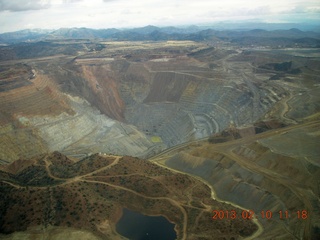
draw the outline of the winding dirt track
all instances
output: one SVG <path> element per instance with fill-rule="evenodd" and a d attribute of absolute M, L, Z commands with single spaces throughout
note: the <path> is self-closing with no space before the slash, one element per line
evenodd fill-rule
<path fill-rule="evenodd" d="M 274 136 L 291 130 L 315 126 L 319 125 L 320 120 L 308 122 L 302 124 L 289 126 L 281 129 L 276 129 L 256 135 L 250 136 L 246 138 L 218 144 L 214 144 L 214 151 L 222 154 L 232 159 L 242 166 L 252 171 L 263 175 L 282 184 L 291 190 L 305 205 L 307 211 L 312 211 L 312 205 L 309 199 L 305 198 L 307 189 L 304 189 L 302 185 L 287 178 L 277 173 L 271 171 L 246 160 L 242 157 L 235 154 L 232 150 L 237 146 L 259 140 L 260 139 Z M 54 176 L 49 169 L 51 164 L 46 158 L 42 159 L 45 163 L 46 170 L 51 178 L 64 181 L 57 185 L 65 185 L 76 182 L 97 183 L 107 185 L 116 189 L 120 189 L 137 195 L 144 198 L 164 200 L 168 201 L 173 205 L 179 208 L 184 217 L 183 228 L 183 234 L 182 239 L 187 239 L 187 228 L 188 224 L 187 219 L 187 214 L 183 206 L 191 206 L 182 204 L 175 200 L 167 197 L 150 197 L 137 192 L 128 188 L 105 182 L 92 179 L 93 175 L 103 171 L 109 169 L 118 164 L 121 158 L 120 156 L 105 156 L 108 157 L 113 157 L 114 159 L 112 163 L 106 166 L 86 174 L 67 179 Z M 169 149 L 151 158 L 151 161 L 160 166 L 175 172 L 181 173 L 181 172 L 166 166 L 162 161 L 169 158 L 178 152 L 186 148 L 191 144 L 195 144 L 206 140 L 206 138 L 204 139 L 182 144 Z M 218 199 L 211 185 L 199 177 L 188 174 L 192 177 L 197 179 L 209 186 L 211 190 L 212 198 L 218 201 L 231 204 L 238 208 L 242 208 L 234 203 L 224 201 Z M 263 232 L 263 228 L 256 218 L 254 221 L 258 226 L 258 230 L 252 236 L 246 239 L 255 239 Z M 307 219 L 304 223 L 305 232 L 305 236 L 310 236 L 310 224 L 311 219 Z M 15 183 L 13 183 L 3 180 L 2 182 L 10 185 L 15 188 L 26 188 Z M 206 205 L 206 209 L 201 209 L 204 211 L 210 211 L 210 207 Z M 41 187 L 32 187 L 42 189 L 47 188 L 47 186 Z"/>
<path fill-rule="evenodd" d="M 114 161 L 110 164 L 104 167 L 98 169 L 89 173 L 71 178 L 60 178 L 55 176 L 51 173 L 50 168 L 51 162 L 48 161 L 46 156 L 43 160 L 45 163 L 46 172 L 47 171 L 49 176 L 54 179 L 59 181 L 63 180 L 63 182 L 54 186 L 60 186 L 70 184 L 76 182 L 96 183 L 103 184 L 113 188 L 126 191 L 147 199 L 164 200 L 168 201 L 179 209 L 183 215 L 183 234 L 182 239 L 185 240 L 187 239 L 187 227 L 188 223 L 187 218 L 187 213 L 182 204 L 175 200 L 168 197 L 151 197 L 137 192 L 131 189 L 117 185 L 101 181 L 89 179 L 95 174 L 111 168 L 119 163 L 121 156 L 114 156 L 108 155 L 105 157 L 115 157 Z M 21 186 L 17 184 L 2 180 L 2 182 L 10 185 L 15 188 L 19 189 L 22 188 L 26 188 L 25 186 Z M 31 187 L 37 189 L 44 189 L 48 186 L 43 186 L 41 187 Z M 124 175 L 114 175 L 115 177 Z M 187 206 L 190 207 L 197 208 L 190 205 Z M 134 175 L 142 175 L 140 174 L 131 174 Z M 207 211 L 211 211 L 208 207 Z M 206 211 L 206 210 L 202 209 L 200 210 Z M 131 176 L 130 175 L 125 176 Z"/>
<path fill-rule="evenodd" d="M 309 199 L 303 197 L 308 195 L 309 190 L 304 188 L 303 185 L 279 174 L 262 167 L 252 162 L 249 162 L 244 158 L 234 153 L 233 149 L 240 144 L 245 144 L 284 133 L 293 130 L 308 127 L 319 126 L 320 120 L 316 120 L 296 125 L 292 125 L 284 128 L 272 130 L 255 135 L 227 142 L 212 145 L 214 151 L 223 155 L 237 162 L 241 166 L 251 171 L 265 176 L 273 181 L 276 181 L 282 184 L 291 190 L 304 204 L 308 213 L 313 211 L 312 204 Z M 225 201 L 218 199 L 212 186 L 202 178 L 170 168 L 165 165 L 165 161 L 180 151 L 188 147 L 188 145 L 202 142 L 208 139 L 202 139 L 189 143 L 185 143 L 171 148 L 149 159 L 160 166 L 176 172 L 187 174 L 201 181 L 210 187 L 212 191 L 212 198 L 218 201 L 228 203 L 243 209 L 242 207 L 230 202 Z M 304 227 L 305 237 L 310 237 L 311 233 L 311 218 L 307 218 L 304 222 Z M 246 239 L 256 239 L 263 231 L 263 227 L 256 218 L 254 221 L 257 225 L 259 229 L 254 233 L 255 234 Z"/>
<path fill-rule="evenodd" d="M 183 215 L 184 220 L 183 227 L 183 232 L 184 234 L 182 239 L 186 239 L 187 224 L 187 213 L 180 203 L 170 198 L 166 197 L 150 197 L 137 192 L 131 189 L 116 185 L 100 181 L 90 180 L 80 179 L 76 181 L 81 181 L 89 183 L 97 183 L 102 184 L 118 189 L 133 193 L 133 194 L 149 199 L 166 200 L 173 204 L 174 205 L 179 208 Z"/>

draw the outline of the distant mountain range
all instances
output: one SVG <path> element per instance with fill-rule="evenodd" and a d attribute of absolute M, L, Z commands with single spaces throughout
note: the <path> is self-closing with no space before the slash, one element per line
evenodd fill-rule
<path fill-rule="evenodd" d="M 31 29 L 0 34 L 0 45 L 8 45 L 21 42 L 34 42 L 61 39 L 96 39 L 119 40 L 137 41 L 140 40 L 150 40 L 154 41 L 163 40 L 194 40 L 196 41 L 209 40 L 213 37 L 232 40 L 235 39 L 252 37 L 259 38 L 292 38 L 296 39 L 301 38 L 307 38 L 320 39 L 320 32 L 316 31 L 302 31 L 297 28 L 293 28 L 285 30 L 280 30 L 273 27 L 274 30 L 268 31 L 268 25 L 254 24 L 249 26 L 262 26 L 264 29 L 258 28 L 249 30 L 239 26 L 234 25 L 235 28 L 239 27 L 238 30 L 230 30 L 231 24 L 227 24 L 224 29 L 217 27 L 214 28 L 210 27 L 191 26 L 183 28 L 171 27 L 165 27 L 147 26 L 139 28 L 127 29 L 117 29 L 113 28 L 109 29 L 72 28 L 63 28 L 56 30 Z M 279 25 L 279 27 L 290 27 L 287 25 Z"/>

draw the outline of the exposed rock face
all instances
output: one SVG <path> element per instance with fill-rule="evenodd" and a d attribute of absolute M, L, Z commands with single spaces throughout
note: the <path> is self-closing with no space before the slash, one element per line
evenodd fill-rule
<path fill-rule="evenodd" d="M 298 114 L 296 110 L 297 100 L 304 97 L 295 91 L 299 83 L 298 77 L 307 78 L 307 74 L 312 74 L 317 65 L 314 61 L 308 69 L 301 67 L 311 61 L 293 57 L 290 65 L 303 70 L 300 74 L 292 76 L 289 72 L 283 72 L 283 78 L 290 77 L 291 81 L 277 80 L 269 81 L 270 76 L 278 71 L 271 68 L 261 73 L 254 70 L 259 66 L 274 63 L 280 53 L 248 52 L 213 48 L 201 43 L 186 42 L 168 43 L 133 43 L 125 45 L 121 43 L 110 43 L 98 53 L 87 53 L 77 57 L 58 56 L 14 62 L 19 64 L 13 78 L 9 77 L 10 64 L 4 68 L 5 78 L 2 85 L 0 113 L 0 119 L 3 123 L 1 139 L 6 145 L 6 149 L 19 149 L 17 154 L 1 151 L 3 159 L 14 159 L 48 151 L 58 150 L 68 154 L 81 154 L 99 151 L 110 151 L 114 153 L 146 157 L 172 146 L 189 141 L 207 137 L 226 128 L 232 123 L 237 127 L 257 121 L 267 113 L 271 117 L 275 116 L 286 122 L 292 123 Z M 308 106 L 300 113 L 301 117 L 315 113 L 317 108 L 316 103 L 318 98 L 315 89 L 310 89 L 311 98 L 305 99 Z M 6 140 L 17 136 L 17 128 L 24 138 L 30 137 L 35 143 L 35 148 L 31 151 L 30 147 L 20 148 L 26 141 L 22 139 L 18 145 Z M 307 90 L 313 84 L 314 80 L 305 81 Z M 288 57 L 280 54 L 279 64 Z"/>
<path fill-rule="evenodd" d="M 70 155 L 81 157 L 97 152 L 108 152 L 116 154 L 121 154 L 139 156 L 143 153 L 148 151 L 154 144 L 138 131 L 134 126 L 121 123 L 111 119 L 102 114 L 97 110 L 92 108 L 88 103 L 78 99 L 70 97 L 70 104 L 75 112 L 74 116 L 63 113 L 57 116 L 49 116 L 21 117 L 25 125 L 21 124 L 18 130 L 10 124 L 2 128 L 0 152 L 0 158 L 7 161 L 11 161 L 20 157 L 30 156 L 56 149 L 64 152 Z M 159 146 L 161 150 L 161 144 Z"/>
<path fill-rule="evenodd" d="M 115 120 L 124 121 L 123 113 L 125 106 L 119 95 L 118 84 L 115 78 L 115 72 L 109 64 L 99 64 L 93 65 L 84 63 L 80 65 L 81 61 L 75 61 L 66 65 L 66 69 L 62 69 L 60 74 L 56 74 L 57 69 L 53 68 L 50 72 L 55 80 L 63 85 L 63 89 L 84 98 L 94 106 L 98 108 L 102 113 Z"/>
<path fill-rule="evenodd" d="M 318 212 L 320 208 L 319 195 L 320 164 L 318 160 L 320 152 L 316 145 L 320 140 L 318 134 L 311 134 L 319 128 L 318 122 L 312 122 L 262 133 L 250 137 L 217 144 L 206 144 L 174 155 L 165 162 L 167 166 L 199 177 L 211 184 L 219 198 L 238 204 L 243 207 L 252 209 L 264 227 L 265 231 L 260 237 L 266 239 L 277 237 L 286 238 L 295 237 L 299 239 L 317 239 L 320 220 Z M 279 211 L 286 211 L 290 212 L 290 217 L 280 218 Z M 261 212 L 271 211 L 273 215 L 268 220 Z M 300 215 L 302 210 L 308 213 L 303 220 Z"/>
<path fill-rule="evenodd" d="M 263 86 L 256 83 L 249 83 L 248 76 L 239 76 L 238 70 L 232 70 L 227 74 L 221 69 L 217 69 L 213 71 L 201 62 L 190 59 L 177 59 L 164 62 L 157 62 L 157 66 L 152 62 L 148 62 L 143 65 L 154 74 L 151 80 L 150 91 L 147 87 L 147 96 L 143 101 L 135 100 L 134 92 L 130 92 L 130 98 L 126 101 L 127 109 L 126 107 L 125 117 L 127 121 L 137 126 L 147 134 L 160 136 L 163 141 L 167 146 L 171 146 L 188 141 L 205 137 L 220 131 L 228 126 L 232 121 L 238 126 L 248 122 L 254 122 L 276 102 L 285 96 L 285 91 L 280 86 L 274 87 L 267 83 Z M 121 96 L 128 95 L 124 86 L 127 83 L 122 84 Z"/>
<path fill-rule="evenodd" d="M 122 165 L 102 154 L 87 158 L 91 153 L 102 152 L 146 158 L 170 147 L 174 147 L 159 156 L 159 162 L 168 159 L 167 166 L 198 176 L 209 183 L 218 197 L 253 210 L 257 214 L 271 210 L 275 215 L 270 219 L 259 219 L 265 229 L 259 228 L 254 237 L 265 239 L 281 238 L 316 239 L 319 232 L 319 147 L 319 61 L 317 49 L 255 49 L 245 50 L 230 43 L 215 42 L 218 47 L 207 46 L 212 43 L 178 42 L 102 42 L 99 53 L 87 48 L 87 44 L 80 40 L 74 47 L 71 40 L 57 45 L 58 54 L 70 49 L 69 55 L 54 55 L 54 48 L 46 53 L 34 51 L 31 59 L 13 60 L 9 62 L 0 61 L 0 164 L 20 160 L 6 167 L 0 166 L 2 182 L 0 186 L 8 198 L 0 198 L 8 207 L 0 207 L 3 231 L 9 232 L 40 224 L 42 217 L 47 223 L 80 228 L 84 225 L 89 229 L 115 240 L 111 225 L 119 218 L 120 210 L 112 205 L 109 200 L 117 197 L 117 204 L 143 211 L 141 207 L 149 206 L 149 214 L 164 215 L 177 224 L 180 237 L 187 231 L 193 239 L 203 239 L 203 233 L 209 233 L 207 239 L 217 235 L 230 239 L 251 235 L 257 227 L 250 222 L 246 222 L 248 228 L 239 229 L 242 221 L 216 222 L 214 230 L 207 220 L 213 207 L 229 210 L 224 204 L 214 205 L 206 185 L 202 185 L 193 178 L 179 175 L 168 175 L 169 170 L 156 167 L 145 161 L 125 157 Z M 27 161 L 23 159 L 56 150 L 70 156 L 85 159 L 76 163 L 60 154 L 46 155 Z M 6 213 L 6 208 L 15 213 L 23 210 L 25 206 L 34 206 L 33 215 L 18 215 Z M 214 135 L 226 140 L 215 145 L 197 140 Z M 61 211 L 52 220 L 56 209 L 72 208 L 67 217 Z M 290 217 L 281 220 L 277 214 L 281 211 L 290 211 Z M 85 198 L 92 195 L 98 199 L 100 213 L 94 202 Z M 103 174 L 95 175 L 94 167 L 102 168 Z M 74 214 L 75 207 L 85 207 L 80 209 L 81 217 Z M 308 212 L 306 219 L 299 219 L 298 213 Z M 48 43 L 34 44 L 31 51 Z M 151 183 L 147 187 L 135 183 Z M 182 201 L 178 204 L 174 204 L 178 196 Z M 196 195 L 196 202 L 191 199 L 192 194 Z M 133 200 L 140 205 L 129 205 Z M 165 155 L 179 149 L 178 153 Z M 128 165 L 133 172 L 128 174 Z"/>

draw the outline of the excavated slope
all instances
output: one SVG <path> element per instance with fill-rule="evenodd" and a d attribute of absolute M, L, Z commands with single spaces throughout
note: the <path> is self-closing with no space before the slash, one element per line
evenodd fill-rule
<path fill-rule="evenodd" d="M 170 167 L 198 177 L 209 184 L 215 192 L 216 197 L 252 210 L 258 215 L 262 212 L 272 211 L 274 215 L 269 220 L 260 216 L 259 222 L 264 226 L 254 236 L 263 239 L 316 239 L 320 229 L 319 216 L 319 152 L 317 144 L 319 140 L 319 65 L 319 58 L 314 49 L 277 49 L 273 50 L 254 49 L 246 50 L 233 46 L 213 48 L 205 43 L 185 42 L 142 42 L 114 42 L 102 43 L 106 47 L 99 52 L 79 52 L 77 56 L 57 56 L 0 62 L 0 163 L 3 164 L 50 151 L 58 150 L 69 156 L 83 158 L 97 152 L 103 152 L 147 158 L 171 147 L 167 152 L 175 154 L 166 156 L 166 150 L 157 160 L 169 159 L 165 164 Z M 201 139 L 223 131 L 230 126 L 234 129 L 242 128 L 232 138 L 244 137 L 236 140 L 217 144 L 201 143 Z M 258 124 L 265 119 L 273 119 L 287 127 L 264 132 L 264 127 Z M 290 217 L 280 220 L 278 210 L 289 211 Z M 8 172 L 14 172 L 18 167 L 14 163 Z M 36 194 L 49 195 L 44 188 Z M 301 219 L 302 211 L 307 211 L 307 218 Z M 66 196 L 73 199 L 69 194 L 71 189 L 66 189 Z M 255 136 L 257 127 L 263 132 Z M 23 168 L 30 169 L 32 165 L 25 164 Z M 8 186 L 19 190 L 21 186 Z M 198 219 L 190 217 L 190 222 Z M 105 229 L 103 224 L 97 228 Z M 228 229 L 224 227 L 223 231 L 227 233 Z"/>
<path fill-rule="evenodd" d="M 302 239 L 316 239 L 319 233 L 320 219 L 319 184 L 320 172 L 319 151 L 318 144 L 320 139 L 318 134 L 313 134 L 319 132 L 319 120 L 277 130 L 273 130 L 249 137 L 218 144 L 212 144 L 204 143 L 197 147 L 174 154 L 165 162 L 166 166 L 201 178 L 213 187 L 218 198 L 235 203 L 246 208 L 253 210 L 265 229 L 260 239 L 289 239 L 293 238 Z M 274 214 L 268 219 L 260 213 L 270 211 Z M 288 211 L 289 217 L 280 217 L 279 211 Z M 300 214 L 303 210 L 307 212 L 306 218 L 302 219 Z"/>
<path fill-rule="evenodd" d="M 0 159 L 9 161 L 43 152 L 58 150 L 68 154 L 82 156 L 96 152 L 111 152 L 116 154 L 140 156 L 146 158 L 175 145 L 207 137 L 226 128 L 231 124 L 238 126 L 253 123 L 265 116 L 278 118 L 287 123 L 295 123 L 296 120 L 317 112 L 319 99 L 316 70 L 318 59 L 300 58 L 287 53 L 255 51 L 249 52 L 225 48 L 213 49 L 201 43 L 186 42 L 179 45 L 164 43 L 112 43 L 98 53 L 85 53 L 81 56 L 75 57 L 56 56 L 29 60 L 28 59 L 2 63 L 2 85 L 0 113 L 1 131 L 0 139 L 2 146 Z M 283 66 L 270 63 L 284 61 L 288 58 L 292 59 L 291 68 L 281 72 L 268 66 Z M 282 73 L 278 80 L 270 80 L 274 75 Z M 296 109 L 304 108 L 299 116 Z M 301 69 L 292 73 L 292 69 Z M 304 105 L 300 104 L 303 97 Z M 303 93 L 300 86 L 304 86 Z"/>
<path fill-rule="evenodd" d="M 121 98 L 118 102 L 114 99 L 119 99 L 118 95 L 112 91 L 112 80 L 101 84 L 101 90 L 95 92 L 97 86 L 93 84 L 99 76 L 95 76 L 95 67 L 89 71 L 84 68 L 79 74 L 86 76 L 90 73 L 95 77 L 87 77 L 89 83 L 84 88 L 90 93 L 88 99 L 92 96 L 97 96 L 91 104 L 86 100 L 86 95 L 79 97 L 74 96 L 62 92 L 63 87 L 60 82 L 56 80 L 57 74 L 53 77 L 48 69 L 59 71 L 59 67 L 41 63 L 41 65 L 34 67 L 32 71 L 35 75 L 32 79 L 28 78 L 23 79 L 27 84 L 13 88 L 6 89 L 0 93 L 1 104 L 0 109 L 1 128 L 0 133 L 0 158 L 4 162 L 10 161 L 25 157 L 29 157 L 49 151 L 58 150 L 77 157 L 83 157 L 96 152 L 107 152 L 135 156 L 139 156 L 153 146 L 152 142 L 143 135 L 133 126 L 115 120 L 117 118 L 121 118 L 121 111 L 112 112 L 112 109 L 121 109 Z M 78 80 L 76 72 L 68 82 L 67 75 L 59 81 L 66 81 L 72 86 L 72 80 Z M 114 120 L 104 115 L 103 110 L 110 110 L 110 115 L 114 114 Z M 74 87 L 75 92 L 81 95 L 81 91 Z M 100 105 L 105 107 L 100 111 L 97 109 Z M 15 74 L 20 75 L 19 70 Z"/>

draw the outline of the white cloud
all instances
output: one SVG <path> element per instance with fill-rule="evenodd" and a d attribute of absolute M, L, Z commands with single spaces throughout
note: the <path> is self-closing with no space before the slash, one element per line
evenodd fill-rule
<path fill-rule="evenodd" d="M 143 26 L 151 24 L 161 26 L 188 24 L 211 23 L 212 21 L 257 19 L 269 21 L 281 21 L 285 15 L 286 20 L 293 19 L 295 15 L 303 16 L 307 18 L 309 13 L 313 13 L 313 19 L 320 8 L 320 0 L 307 0 L 305 1 L 297 0 L 202 0 L 113 0 L 28 0 L 24 1 L 20 0 L 0 0 L 0 32 L 11 31 L 25 28 L 27 23 L 30 26 L 45 28 L 76 27 L 108 28 L 115 27 L 128 27 Z M 22 20 L 19 23 L 16 19 Z"/>

